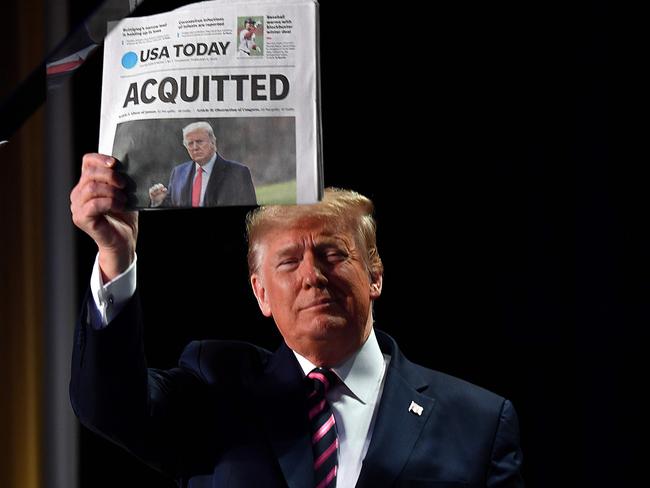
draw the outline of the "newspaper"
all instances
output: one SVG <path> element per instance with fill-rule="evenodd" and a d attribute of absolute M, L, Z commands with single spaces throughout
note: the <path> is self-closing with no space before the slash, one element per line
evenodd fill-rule
<path fill-rule="evenodd" d="M 312 0 L 214 0 L 190 4 L 172 11 L 151 16 L 125 19 L 112 26 L 105 41 L 99 151 L 117 157 L 131 186 L 129 207 L 137 209 L 204 206 L 250 205 L 276 203 L 314 203 L 322 195 L 318 44 L 318 3 Z"/>

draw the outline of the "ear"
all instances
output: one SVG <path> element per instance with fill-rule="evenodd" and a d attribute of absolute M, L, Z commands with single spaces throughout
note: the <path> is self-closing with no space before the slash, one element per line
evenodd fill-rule
<path fill-rule="evenodd" d="M 253 291 L 256 298 L 261 311 L 263 315 L 267 317 L 272 317 L 271 308 L 266 291 L 261 278 L 257 273 L 252 274 L 250 280 Z"/>
<path fill-rule="evenodd" d="M 377 299 L 381 295 L 383 280 L 383 276 L 380 272 L 376 274 L 371 274 L 370 279 L 370 296 L 371 300 Z"/>

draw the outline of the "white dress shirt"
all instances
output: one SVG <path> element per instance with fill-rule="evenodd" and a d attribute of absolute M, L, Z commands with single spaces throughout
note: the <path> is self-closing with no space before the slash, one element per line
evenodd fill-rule
<path fill-rule="evenodd" d="M 113 319 L 122 309 L 128 300 L 135 294 L 137 270 L 136 269 L 137 255 L 127 270 L 109 282 L 103 283 L 97 255 L 91 276 L 90 285 L 91 291 L 94 301 L 95 307 L 89 307 L 88 313 L 91 326 L 96 329 L 102 328 L 109 324 Z"/>
<path fill-rule="evenodd" d="M 341 381 L 326 394 L 333 411 L 339 442 L 337 481 L 337 487 L 343 488 L 354 487 L 359 477 L 363 461 L 369 446 L 374 428 L 374 423 L 384 385 L 385 373 L 391 356 L 382 354 L 373 329 L 361 349 L 339 366 L 332 368 Z M 293 351 L 305 375 L 316 367 L 310 361 Z"/>

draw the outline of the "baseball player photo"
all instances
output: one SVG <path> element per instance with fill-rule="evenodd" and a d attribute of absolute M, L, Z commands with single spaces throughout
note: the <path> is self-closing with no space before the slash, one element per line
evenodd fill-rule
<path fill-rule="evenodd" d="M 242 17 L 238 18 L 238 27 L 239 31 L 238 36 L 238 56 L 241 57 L 260 56 L 264 53 L 262 51 L 263 39 L 263 17 Z"/>

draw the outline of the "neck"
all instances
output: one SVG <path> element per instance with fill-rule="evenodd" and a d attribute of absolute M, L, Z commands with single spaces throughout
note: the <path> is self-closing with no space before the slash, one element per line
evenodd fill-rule
<path fill-rule="evenodd" d="M 202 167 L 206 165 L 214 158 L 216 153 L 213 153 L 208 159 L 203 161 L 204 162 L 194 160 L 195 163 Z"/>
<path fill-rule="evenodd" d="M 307 344 L 287 344 L 291 349 L 305 358 L 318 367 L 335 367 L 342 364 L 361 349 L 369 337 L 372 326 L 369 327 L 358 340 L 350 340 L 348 336 L 346 340 L 335 340 L 330 337 L 325 338 L 315 341 L 311 341 Z"/>

